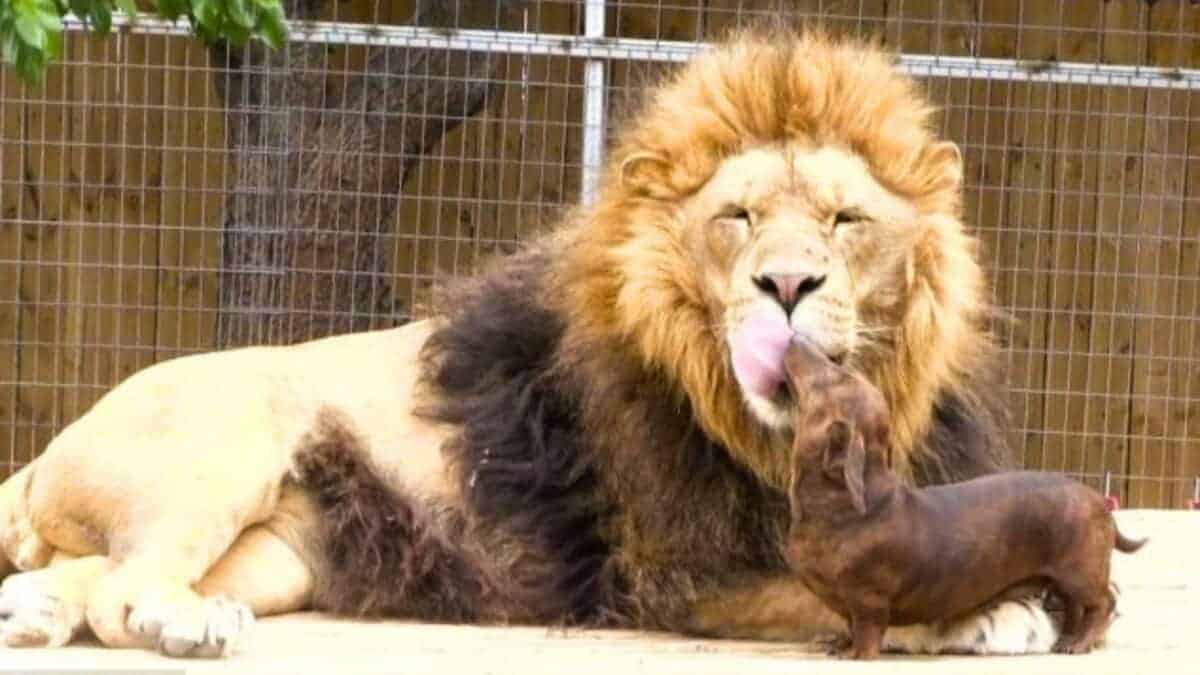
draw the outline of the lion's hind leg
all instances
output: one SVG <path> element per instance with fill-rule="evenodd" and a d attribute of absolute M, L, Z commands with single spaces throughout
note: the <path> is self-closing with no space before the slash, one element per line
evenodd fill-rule
<path fill-rule="evenodd" d="M 87 593 L 97 578 L 108 570 L 108 559 L 101 556 L 77 558 L 57 550 L 36 531 L 31 518 L 28 499 L 29 487 L 38 463 L 34 462 L 24 467 L 0 486 L 0 646 L 12 647 L 65 645 L 78 633 L 84 622 L 83 616 Z"/>
<path fill-rule="evenodd" d="M 27 465 L 0 484 L 0 580 L 17 571 L 38 569 L 48 565 L 55 552 L 54 547 L 36 532 L 30 517 L 27 496 L 37 462 Z"/>

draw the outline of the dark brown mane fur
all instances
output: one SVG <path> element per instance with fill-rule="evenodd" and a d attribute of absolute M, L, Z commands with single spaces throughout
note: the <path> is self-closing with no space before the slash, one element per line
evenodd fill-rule
<path fill-rule="evenodd" d="M 313 603 L 316 609 L 357 616 L 417 617 L 431 621 L 463 622 L 491 618 L 496 607 L 494 588 L 475 555 L 464 545 L 462 512 L 416 501 L 391 489 L 366 458 L 361 439 L 334 411 L 321 412 L 315 429 L 304 439 L 296 457 L 296 480 L 305 487 L 322 514 L 324 567 L 319 575 Z"/>
<path fill-rule="evenodd" d="M 511 558 L 495 555 L 496 577 L 506 579 L 507 596 L 521 601 L 512 613 L 537 621 L 580 623 L 612 623 L 624 616 L 624 592 L 611 560 L 611 543 L 602 535 L 613 508 L 603 496 L 594 456 L 581 429 L 578 408 L 580 382 L 554 368 L 556 350 L 562 331 L 562 320 L 541 303 L 541 283 L 548 261 L 544 252 L 534 249 L 517 254 L 492 272 L 453 287 L 442 297 L 445 321 L 424 346 L 424 382 L 441 402 L 417 413 L 462 428 L 462 433 L 444 450 L 457 478 L 464 508 L 475 525 L 475 532 L 495 552 L 516 548 L 520 553 Z"/>

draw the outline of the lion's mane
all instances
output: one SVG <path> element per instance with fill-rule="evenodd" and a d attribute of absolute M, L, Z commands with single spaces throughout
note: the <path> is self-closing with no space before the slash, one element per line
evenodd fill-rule
<path fill-rule="evenodd" d="M 704 310 L 695 273 L 668 226 L 682 200 L 706 182 L 723 158 L 751 147 L 783 143 L 836 144 L 860 155 L 880 182 L 915 205 L 926 231 L 909 254 L 902 286 L 875 307 L 895 329 L 888 344 L 863 370 L 884 391 L 894 416 L 895 457 L 919 480 L 948 480 L 994 469 L 1002 460 L 989 364 L 995 350 L 986 327 L 988 306 L 973 239 L 963 234 L 959 218 L 961 158 L 931 133 L 932 110 L 911 80 L 897 73 L 883 51 L 859 42 L 834 40 L 817 32 L 747 31 L 698 57 L 654 90 L 617 139 L 596 203 L 573 210 L 558 230 L 449 290 L 440 300 L 438 327 L 426 345 L 422 364 L 429 403 L 419 413 L 461 430 L 445 450 L 457 481 L 463 535 L 490 561 L 494 593 L 476 617 L 681 627 L 689 604 L 709 589 L 786 569 L 779 549 L 786 526 L 787 439 L 757 423 L 742 402 L 722 340 Z"/>

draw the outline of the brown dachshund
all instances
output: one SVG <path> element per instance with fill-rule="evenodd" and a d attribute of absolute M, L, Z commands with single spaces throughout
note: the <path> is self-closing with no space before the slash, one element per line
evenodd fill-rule
<path fill-rule="evenodd" d="M 795 338 L 785 354 L 785 369 L 796 401 L 795 438 L 791 492 L 792 523 L 787 553 L 802 582 L 850 624 L 850 642 L 839 654 L 859 660 L 877 657 L 887 626 L 952 620 L 1020 591 L 1049 588 L 1062 597 L 1065 607 L 1062 635 L 1054 650 L 1069 653 L 1086 653 L 1103 639 L 1116 608 L 1109 577 L 1112 548 L 1133 553 L 1145 543 L 1121 536 L 1101 494 L 1067 477 L 1039 472 L 1010 472 L 944 486 L 915 489 L 904 484 L 890 468 L 887 407 L 880 392 L 861 376 L 834 363 L 808 342 Z"/>

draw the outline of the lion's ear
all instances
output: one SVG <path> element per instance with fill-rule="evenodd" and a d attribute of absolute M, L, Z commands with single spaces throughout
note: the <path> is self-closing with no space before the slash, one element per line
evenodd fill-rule
<path fill-rule="evenodd" d="M 672 195 L 665 187 L 670 184 L 669 175 L 671 166 L 667 159 L 653 152 L 644 151 L 631 154 L 623 159 L 618 168 L 619 183 L 625 189 L 637 192 L 650 197 L 660 199 L 669 199 Z"/>
<path fill-rule="evenodd" d="M 963 182 L 964 170 L 964 162 L 962 152 L 956 143 L 949 141 L 943 141 L 934 144 L 931 155 L 935 165 L 942 167 L 942 179 L 951 183 L 954 189 L 959 188 Z"/>

